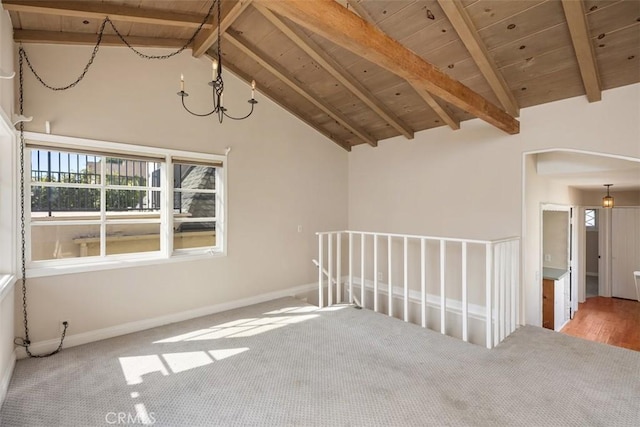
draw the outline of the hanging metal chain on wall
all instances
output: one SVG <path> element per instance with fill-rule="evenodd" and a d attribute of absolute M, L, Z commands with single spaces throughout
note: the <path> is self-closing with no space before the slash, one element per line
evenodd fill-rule
<path fill-rule="evenodd" d="M 112 21 L 107 16 L 102 22 L 98 32 L 96 42 L 89 60 L 80 75 L 70 84 L 56 87 L 46 83 L 34 68 L 22 44 L 18 49 L 19 61 L 19 115 L 24 115 L 24 61 L 39 83 L 53 91 L 64 91 L 72 88 L 82 81 L 95 59 L 102 41 L 106 24 L 110 26 L 121 41 L 138 56 L 144 59 L 168 59 L 182 52 L 191 45 L 204 26 L 210 19 L 215 5 L 222 0 L 214 0 L 206 15 L 191 37 L 177 50 L 165 55 L 147 55 L 134 48 L 118 30 Z M 27 307 L 26 247 L 25 193 L 25 151 L 24 122 L 20 121 L 19 125 L 20 145 L 19 151 L 20 173 L 20 211 L 21 255 L 22 298 L 23 308 L 23 319 L 25 334 L 24 338 L 19 337 L 14 340 L 15 344 L 24 347 L 28 356 L 34 358 L 43 358 L 51 356 L 61 351 L 69 323 L 63 321 L 63 329 L 58 347 L 50 353 L 37 355 L 30 351 L 31 344 L 29 334 Z"/>
<path fill-rule="evenodd" d="M 38 355 L 33 354 L 30 350 L 31 344 L 29 334 L 27 308 L 27 291 L 26 268 L 26 232 L 25 209 L 25 175 L 24 177 L 25 159 L 24 121 L 19 123 L 20 145 L 19 153 L 20 157 L 20 221 L 21 227 L 20 231 L 21 235 L 21 267 L 22 289 L 23 315 L 23 319 L 25 334 L 24 338 L 17 338 L 13 341 L 16 345 L 23 346 L 28 356 L 34 358 L 42 358 L 51 356 L 59 352 L 62 348 L 68 325 L 68 321 L 63 323 L 63 329 L 59 345 L 56 350 L 46 354 Z M 24 56 L 24 50 L 21 46 L 19 49 L 19 114 L 24 115 Z"/>

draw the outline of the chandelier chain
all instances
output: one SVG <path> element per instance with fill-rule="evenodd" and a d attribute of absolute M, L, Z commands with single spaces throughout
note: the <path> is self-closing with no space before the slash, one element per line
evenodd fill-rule
<path fill-rule="evenodd" d="M 222 66 L 221 43 L 221 24 L 220 26 L 221 20 L 221 2 L 222 1 L 218 0 L 217 5 L 218 3 L 217 12 L 217 58 L 219 65 L 218 72 L 219 77 L 222 72 Z"/>
<path fill-rule="evenodd" d="M 96 42 L 89 60 L 80 75 L 71 83 L 65 86 L 54 86 L 49 84 L 37 73 L 30 60 L 25 49 L 21 43 L 18 50 L 19 58 L 19 114 L 24 115 L 24 61 L 39 83 L 53 91 L 63 91 L 73 88 L 83 80 L 95 60 L 103 38 L 105 28 L 108 23 L 118 37 L 125 45 L 139 56 L 145 59 L 167 59 L 184 51 L 195 39 L 211 16 L 214 7 L 217 2 L 219 11 L 220 0 L 214 0 L 203 20 L 190 38 L 182 47 L 175 51 L 165 55 L 147 55 L 134 48 L 118 30 L 113 22 L 107 16 L 102 22 L 99 29 Z M 68 321 L 63 322 L 63 329 L 58 347 L 50 353 L 38 355 L 34 354 L 29 350 L 31 344 L 29 334 L 27 294 L 26 259 L 25 179 L 25 151 L 24 122 L 19 121 L 20 146 L 19 150 L 20 174 L 20 213 L 21 261 L 23 321 L 25 334 L 23 339 L 19 337 L 14 340 L 15 344 L 24 347 L 28 356 L 34 358 L 45 358 L 58 353 L 62 349 L 68 326 Z"/>
<path fill-rule="evenodd" d="M 134 48 L 119 31 L 108 17 L 104 19 L 107 21 L 118 37 L 126 46 L 140 57 L 144 59 L 159 59 L 161 60 L 170 58 L 180 53 L 189 47 L 193 42 L 204 26 L 212 15 L 213 9 L 216 4 L 220 5 L 221 0 L 214 0 L 209 9 L 206 15 L 192 35 L 180 48 L 173 52 L 163 55 L 151 55 L 145 54 Z M 218 11 L 220 8 L 218 5 Z M 218 31 L 219 33 L 219 26 Z"/>
<path fill-rule="evenodd" d="M 20 61 L 23 57 L 29 68 L 39 82 L 45 87 L 53 91 L 63 91 L 75 87 L 84 78 L 94 61 L 99 49 L 102 39 L 104 31 L 108 18 L 105 18 L 101 25 L 99 30 L 96 44 L 93 49 L 91 56 L 88 62 L 85 66 L 81 74 L 71 83 L 65 86 L 60 86 L 58 87 L 47 84 L 35 70 L 22 44 L 19 48 Z"/>
<path fill-rule="evenodd" d="M 24 174 L 25 164 L 25 150 L 24 127 L 24 122 L 20 121 L 19 125 L 20 143 L 20 148 L 19 152 L 20 160 L 20 208 L 21 262 L 22 293 L 23 313 L 23 319 L 25 334 L 25 338 L 15 338 L 14 343 L 25 348 L 27 355 L 32 358 L 43 358 L 51 356 L 59 352 L 62 348 L 68 326 L 66 320 L 63 324 L 63 329 L 58 347 L 50 353 L 38 355 L 34 354 L 30 351 L 30 344 L 27 309 L 27 290 L 26 267 L 26 231 L 25 208 L 25 178 Z M 24 61 L 25 57 L 24 52 L 20 47 L 19 56 L 19 114 L 24 115 Z"/>
<path fill-rule="evenodd" d="M 190 46 L 212 15 L 214 7 L 217 3 L 219 12 L 221 0 L 214 0 L 205 16 L 190 38 L 177 50 L 164 55 L 147 55 L 134 48 L 130 42 L 122 34 L 111 20 L 107 16 L 102 22 L 99 29 L 96 42 L 89 60 L 80 75 L 71 83 L 65 86 L 53 86 L 48 84 L 44 80 L 35 70 L 22 44 L 19 49 L 19 53 L 23 56 L 29 68 L 39 82 L 45 87 L 53 91 L 62 91 L 73 88 L 84 78 L 96 57 L 103 38 L 105 29 L 107 24 L 111 27 L 119 39 L 131 50 L 137 55 L 144 59 L 158 59 L 162 60 L 170 58 L 182 52 Z M 220 34 L 217 35 L 219 40 Z"/>

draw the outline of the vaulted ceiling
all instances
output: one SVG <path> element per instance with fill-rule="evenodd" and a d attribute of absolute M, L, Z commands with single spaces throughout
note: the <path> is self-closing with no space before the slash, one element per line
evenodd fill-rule
<path fill-rule="evenodd" d="M 222 0 L 222 49 L 225 67 L 246 81 L 256 80 L 259 91 L 347 150 L 358 144 L 377 145 L 377 141 L 399 135 L 412 139 L 414 132 L 442 125 L 457 130 L 461 121 L 477 117 L 509 134 L 519 133 L 518 109 L 570 97 L 583 96 L 590 102 L 600 101 L 602 90 L 640 82 L 640 1 L 636 0 L 321 0 Z M 52 1 L 2 0 L 3 7 L 10 12 L 16 42 L 28 43 L 95 44 L 103 19 L 108 16 L 130 45 L 179 48 L 191 39 L 212 6 L 212 0 L 194 1 L 111 0 L 95 1 Z M 189 45 L 194 56 L 214 55 L 217 30 L 215 15 L 208 20 Z M 108 25 L 101 44 L 123 46 L 122 41 Z"/>

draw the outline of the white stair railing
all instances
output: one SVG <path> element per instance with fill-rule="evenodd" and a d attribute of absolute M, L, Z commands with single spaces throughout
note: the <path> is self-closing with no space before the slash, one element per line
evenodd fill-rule
<path fill-rule="evenodd" d="M 493 348 L 516 329 L 518 320 L 519 282 L 519 238 L 510 238 L 494 241 L 355 231 L 318 232 L 318 261 L 314 260 L 319 270 L 318 279 L 319 284 L 318 305 L 324 308 L 326 295 L 327 306 L 343 302 L 345 292 L 349 303 L 354 303 L 354 287 L 359 287 L 360 297 L 358 303 L 363 307 L 411 322 L 412 307 L 419 306 L 419 316 L 414 316 L 414 322 L 426 328 L 439 329 L 442 334 L 458 336 L 467 343 L 471 340 L 470 319 L 484 322 L 482 342 L 489 348 Z M 439 309 L 439 319 L 429 319 L 431 308 Z M 386 250 L 387 263 L 380 262 L 381 253 Z M 473 339 L 478 342 L 478 330 L 476 326 Z M 347 272 L 343 278 L 343 262 L 347 264 Z M 401 313 L 395 314 L 395 304 L 401 307 Z M 384 274 L 388 277 L 386 285 L 381 281 Z M 347 251 L 343 260 L 343 245 Z M 459 315 L 460 328 L 454 325 L 458 320 Z M 380 239 L 388 244 L 379 245 Z M 429 289 L 440 291 L 431 294 Z M 355 270 L 359 260 L 359 271 Z"/>

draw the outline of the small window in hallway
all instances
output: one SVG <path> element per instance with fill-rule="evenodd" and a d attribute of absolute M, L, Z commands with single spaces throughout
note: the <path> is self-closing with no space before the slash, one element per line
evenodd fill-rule
<path fill-rule="evenodd" d="M 587 228 L 595 229 L 597 227 L 596 216 L 596 210 L 594 209 L 586 209 L 585 212 L 585 224 Z"/>

